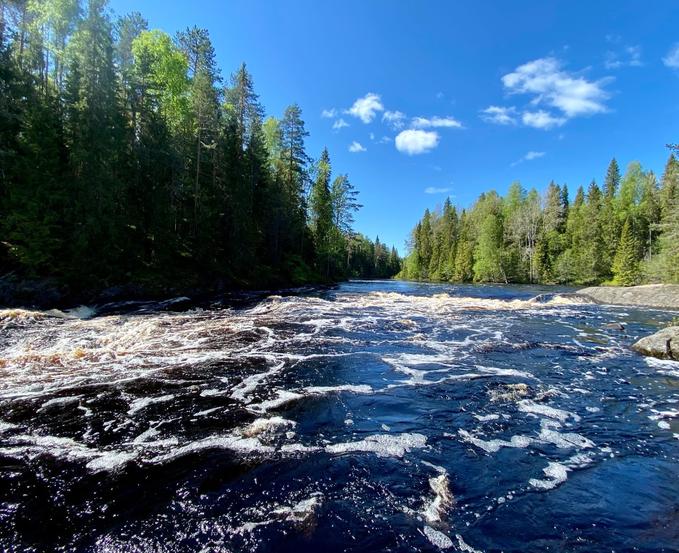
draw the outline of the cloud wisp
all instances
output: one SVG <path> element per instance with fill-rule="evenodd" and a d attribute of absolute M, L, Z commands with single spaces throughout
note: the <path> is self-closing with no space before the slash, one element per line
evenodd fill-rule
<path fill-rule="evenodd" d="M 363 123 L 368 124 L 374 119 L 377 113 L 384 111 L 384 107 L 382 103 L 380 95 L 373 93 L 368 93 L 363 97 L 356 100 L 352 106 L 352 107 L 344 112 L 360 119 Z"/>
<path fill-rule="evenodd" d="M 609 50 L 605 56 L 604 65 L 606 69 L 618 69 L 624 67 L 639 67 L 643 65 L 641 57 L 641 46 L 628 46 L 619 51 L 615 51 Z"/>
<path fill-rule="evenodd" d="M 406 115 L 400 111 L 385 111 L 382 117 L 382 121 L 385 122 L 395 130 L 402 129 L 405 125 Z"/>
<path fill-rule="evenodd" d="M 675 69 L 679 69 L 679 43 L 675 43 L 662 60 L 664 65 L 670 68 Z"/>
<path fill-rule="evenodd" d="M 414 128 L 462 128 L 462 124 L 452 116 L 443 117 L 435 116 L 431 118 L 419 117 L 412 118 L 411 125 Z"/>
<path fill-rule="evenodd" d="M 448 187 L 436 187 L 430 186 L 426 188 L 425 187 L 424 193 L 432 195 L 445 194 L 451 191 L 452 189 Z"/>
<path fill-rule="evenodd" d="M 515 107 L 504 107 L 492 105 L 481 111 L 481 119 L 487 122 L 500 125 L 513 125 L 517 124 L 517 112 Z"/>
<path fill-rule="evenodd" d="M 354 153 L 364 152 L 368 150 L 360 143 L 356 141 L 353 141 L 349 146 L 348 148 L 349 152 Z"/>
<path fill-rule="evenodd" d="M 329 109 L 323 109 L 321 113 L 321 117 L 324 118 L 332 118 L 336 117 L 337 113 L 337 111 L 334 107 Z"/>
<path fill-rule="evenodd" d="M 526 153 L 526 154 L 516 161 L 510 164 L 511 168 L 526 161 L 531 161 L 545 156 L 545 152 L 535 151 L 530 151 Z"/>
<path fill-rule="evenodd" d="M 337 131 L 343 128 L 351 126 L 342 118 L 336 119 L 332 126 L 332 129 Z"/>
<path fill-rule="evenodd" d="M 554 116 L 548 112 L 543 110 L 539 110 L 534 112 L 527 111 L 522 114 L 522 121 L 524 125 L 539 129 L 548 130 L 555 127 L 559 127 L 565 124 L 567 120 L 565 117 Z"/>

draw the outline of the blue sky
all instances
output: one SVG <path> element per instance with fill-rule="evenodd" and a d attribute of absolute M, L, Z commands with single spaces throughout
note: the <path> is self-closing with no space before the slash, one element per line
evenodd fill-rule
<path fill-rule="evenodd" d="M 209 29 L 223 75 L 227 76 L 243 61 L 247 63 L 268 114 L 281 115 L 287 104 L 298 102 L 311 135 L 307 142 L 308 153 L 317 158 L 324 145 L 329 148 L 335 173 L 347 173 L 360 192 L 361 210 L 356 219 L 356 229 L 394 245 L 403 253 L 405 239 L 425 208 L 440 205 L 449 194 L 457 206 L 468 207 L 480 192 L 494 188 L 503 194 L 513 180 L 542 191 L 551 179 L 568 184 L 571 191 L 594 178 L 600 183 L 613 155 L 624 168 L 633 159 L 660 174 L 667 158 L 666 142 L 679 142 L 679 7 L 676 1 L 629 2 L 595 1 L 434 2 L 355 0 L 222 1 L 198 0 L 187 2 L 112 0 L 111 8 L 119 14 L 139 9 L 152 27 L 172 33 L 194 24 Z"/>

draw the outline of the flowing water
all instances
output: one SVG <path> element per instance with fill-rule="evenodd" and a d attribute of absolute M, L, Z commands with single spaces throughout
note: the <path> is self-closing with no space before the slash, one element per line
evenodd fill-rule
<path fill-rule="evenodd" d="M 679 363 L 642 358 L 628 348 L 633 341 L 665 324 L 673 315 L 653 310 L 596 306 L 566 295 L 541 295 L 537 288 L 425 285 L 397 282 L 351 282 L 329 291 L 267 297 L 237 304 L 217 300 L 197 306 L 182 300 L 153 304 L 128 303 L 66 312 L 0 311 L 0 549 L 4 551 L 505 551 L 575 551 L 580 552 L 677 551 L 679 540 Z"/>

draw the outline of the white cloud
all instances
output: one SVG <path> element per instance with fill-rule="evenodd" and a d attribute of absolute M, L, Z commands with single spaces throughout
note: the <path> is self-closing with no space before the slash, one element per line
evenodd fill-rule
<path fill-rule="evenodd" d="M 374 118 L 378 111 L 384 111 L 384 107 L 381 101 L 380 95 L 373 93 L 368 93 L 363 97 L 356 100 L 350 109 L 349 109 L 344 112 L 360 119 L 364 123 L 370 123 Z"/>
<path fill-rule="evenodd" d="M 444 194 L 451 191 L 451 188 L 446 188 L 434 187 L 430 186 L 430 187 L 425 188 L 424 192 L 427 194 Z"/>
<path fill-rule="evenodd" d="M 524 157 L 524 159 L 528 161 L 542 157 L 545 155 L 545 152 L 529 151 Z"/>
<path fill-rule="evenodd" d="M 510 94 L 533 94 L 532 105 L 546 104 L 559 110 L 568 118 L 599 113 L 607 111 L 605 101 L 609 98 L 609 94 L 603 89 L 606 79 L 594 82 L 568 72 L 562 69 L 560 61 L 552 57 L 548 57 L 531 61 L 516 68 L 514 72 L 508 73 L 502 77 L 502 82 Z"/>
<path fill-rule="evenodd" d="M 349 124 L 342 118 L 338 118 L 333 124 L 332 128 L 335 130 L 339 130 L 346 127 L 349 127 Z"/>
<path fill-rule="evenodd" d="M 349 152 L 355 153 L 368 151 L 367 150 L 363 145 L 356 141 L 353 141 L 348 148 Z"/>
<path fill-rule="evenodd" d="M 408 155 L 415 155 L 425 153 L 437 147 L 440 138 L 437 132 L 411 129 L 400 132 L 396 137 L 395 142 L 397 150 Z"/>
<path fill-rule="evenodd" d="M 481 119 L 487 122 L 502 125 L 513 125 L 517 123 L 516 114 L 516 109 L 513 107 L 504 107 L 492 105 L 481 111 Z"/>
<path fill-rule="evenodd" d="M 379 143 L 387 143 L 392 142 L 393 139 L 391 137 L 387 136 L 383 136 L 379 141 Z"/>
<path fill-rule="evenodd" d="M 535 128 L 546 130 L 563 125 L 567 120 L 566 118 L 553 116 L 552 114 L 543 110 L 541 110 L 534 112 L 529 112 L 527 111 L 522 114 L 522 122 L 526 125 Z"/>
<path fill-rule="evenodd" d="M 518 165 L 523 162 L 541 158 L 545 155 L 545 152 L 529 151 L 523 156 L 518 160 L 510 164 L 512 167 Z"/>
<path fill-rule="evenodd" d="M 397 130 L 403 128 L 405 118 L 406 118 L 405 114 L 399 111 L 385 111 L 382 117 L 382 121 L 387 123 L 393 128 Z"/>
<path fill-rule="evenodd" d="M 330 109 L 323 109 L 321 113 L 321 117 L 324 118 L 333 118 L 337 115 L 337 111 L 334 107 Z"/>
<path fill-rule="evenodd" d="M 641 58 L 641 46 L 626 46 L 621 52 L 609 51 L 606 54 L 604 64 L 607 69 L 615 69 L 628 66 L 631 67 L 639 67 L 643 65 Z"/>
<path fill-rule="evenodd" d="M 665 66 L 675 69 L 679 69 L 679 43 L 675 43 L 664 58 L 662 60 Z"/>
<path fill-rule="evenodd" d="M 448 128 L 462 128 L 462 124 L 454 118 L 449 116 L 445 117 L 440 117 L 436 116 L 432 118 L 416 117 L 411 120 L 411 125 L 416 128 L 441 128 L 439 127 Z"/>

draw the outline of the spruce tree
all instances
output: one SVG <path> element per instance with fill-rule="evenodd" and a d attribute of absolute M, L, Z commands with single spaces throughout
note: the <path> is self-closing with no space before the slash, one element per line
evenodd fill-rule
<path fill-rule="evenodd" d="M 640 277 L 638 253 L 638 245 L 632 229 L 631 219 L 629 216 L 625 221 L 623 227 L 617 251 L 614 259 L 613 268 L 614 282 L 619 285 L 624 286 L 631 286 L 639 283 Z"/>
<path fill-rule="evenodd" d="M 330 190 L 331 170 L 331 165 L 328 151 L 325 147 L 316 166 L 316 177 L 312 186 L 309 203 L 311 228 L 313 233 L 316 251 L 321 261 L 321 270 L 327 278 L 330 274 L 330 241 L 333 224 L 332 199 Z"/>

